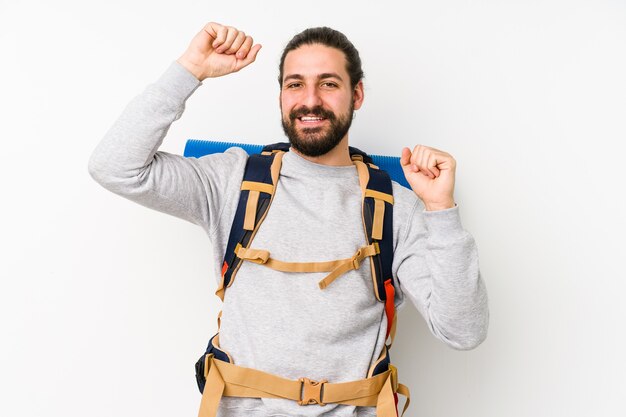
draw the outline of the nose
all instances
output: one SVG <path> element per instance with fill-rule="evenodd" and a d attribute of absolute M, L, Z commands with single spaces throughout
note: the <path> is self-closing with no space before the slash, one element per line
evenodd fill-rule
<path fill-rule="evenodd" d="M 322 101 L 318 90 L 315 85 L 310 85 L 306 87 L 303 93 L 302 104 L 310 108 L 322 105 Z"/>

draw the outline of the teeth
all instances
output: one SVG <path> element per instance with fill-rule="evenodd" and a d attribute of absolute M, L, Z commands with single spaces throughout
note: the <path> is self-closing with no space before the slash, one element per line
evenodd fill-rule
<path fill-rule="evenodd" d="M 310 117 L 304 116 L 300 118 L 302 119 L 300 120 L 305 121 L 319 121 L 324 119 L 320 117 Z"/>

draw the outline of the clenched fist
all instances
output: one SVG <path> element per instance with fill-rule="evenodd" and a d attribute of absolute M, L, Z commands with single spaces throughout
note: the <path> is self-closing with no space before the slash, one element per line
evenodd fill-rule
<path fill-rule="evenodd" d="M 201 81 L 207 78 L 217 77 L 236 72 L 250 64 L 254 61 L 258 52 L 261 48 L 260 44 L 253 45 L 253 39 L 242 31 L 230 26 L 225 26 L 211 21 L 193 38 L 188 48 L 177 61 Z"/>
<path fill-rule="evenodd" d="M 450 208 L 455 206 L 453 195 L 455 182 L 455 178 L 456 160 L 449 154 L 439 150 L 422 145 L 416 145 L 412 152 L 409 148 L 403 148 L 400 161 L 405 177 L 412 189 L 425 204 L 426 210 L 431 211 Z"/>

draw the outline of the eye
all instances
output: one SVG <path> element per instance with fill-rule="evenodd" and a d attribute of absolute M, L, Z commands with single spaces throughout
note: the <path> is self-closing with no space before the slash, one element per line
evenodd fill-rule
<path fill-rule="evenodd" d="M 330 81 L 327 81 L 322 83 L 322 86 L 326 88 L 336 88 L 339 86 L 335 83 Z"/>
<path fill-rule="evenodd" d="M 284 88 L 287 89 L 294 89 L 299 87 L 303 84 L 299 82 L 291 82 L 293 83 L 286 84 Z"/>

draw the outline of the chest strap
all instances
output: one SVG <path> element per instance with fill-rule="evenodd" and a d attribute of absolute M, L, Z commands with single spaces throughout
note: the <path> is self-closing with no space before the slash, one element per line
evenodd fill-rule
<path fill-rule="evenodd" d="M 287 272 L 331 272 L 324 279 L 319 282 L 319 287 L 323 289 L 330 285 L 333 281 L 346 272 L 359 269 L 361 263 L 366 257 L 370 257 L 380 253 L 378 244 L 375 242 L 367 246 L 361 247 L 351 258 L 322 262 L 284 262 L 271 258 L 269 251 L 265 250 L 248 248 L 238 245 L 235 249 L 238 258 L 262 265 L 278 271 Z"/>
<path fill-rule="evenodd" d="M 390 365 L 390 369 L 378 375 L 361 380 L 337 383 L 329 383 L 325 381 L 314 381 L 307 378 L 301 378 L 297 380 L 291 380 L 251 368 L 246 368 L 215 359 L 212 355 L 207 355 L 205 361 L 205 371 L 206 384 L 204 389 L 198 417 L 215 417 L 222 396 L 239 397 L 268 398 L 279 398 L 292 400 L 303 406 L 316 404 L 321 406 L 331 403 L 359 406 L 376 406 L 377 417 L 397 417 L 395 394 L 399 393 L 407 397 L 402 416 L 410 402 L 410 396 L 407 387 L 397 382 L 397 373 L 396 368 Z"/>

